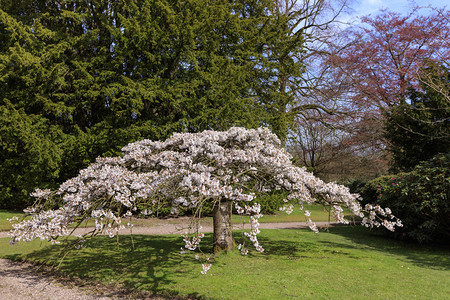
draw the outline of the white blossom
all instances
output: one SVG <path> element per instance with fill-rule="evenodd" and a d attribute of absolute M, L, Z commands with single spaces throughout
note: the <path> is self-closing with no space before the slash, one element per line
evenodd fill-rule
<path fill-rule="evenodd" d="M 173 214 L 184 207 L 196 207 L 203 201 L 217 201 L 222 198 L 233 202 L 238 214 L 250 216 L 251 231 L 245 233 L 258 252 L 264 251 L 257 238 L 259 231 L 260 205 L 249 202 L 255 199 L 255 192 L 260 193 L 281 189 L 289 192 L 281 209 L 289 213 L 293 211 L 293 204 L 297 203 L 303 211 L 303 203 L 329 206 L 336 221 L 344 223 L 348 222 L 344 217 L 342 207 L 346 207 L 354 214 L 363 218 L 362 224 L 368 227 L 383 226 L 390 230 L 403 225 L 388 208 L 384 209 L 379 206 L 366 205 L 363 210 L 358 200 L 360 195 L 350 193 L 348 188 L 332 182 L 327 184 L 307 171 L 292 164 L 290 154 L 280 147 L 280 140 L 266 128 L 248 129 L 233 127 L 226 131 L 206 131 L 199 133 L 176 133 L 164 141 L 143 140 L 129 144 L 122 149 L 123 157 L 100 158 L 83 170 L 77 176 L 66 181 L 55 191 L 38 189 L 31 195 L 44 202 L 55 203 L 55 199 L 64 204 L 58 208 L 46 210 L 40 204 L 24 210 L 31 217 L 13 225 L 13 229 L 10 233 L 13 244 L 19 241 L 30 241 L 36 238 L 56 242 L 56 238 L 71 234 L 68 225 L 93 218 L 95 225 L 92 235 L 103 233 L 111 237 L 116 236 L 119 231 L 127 227 L 120 222 L 123 217 L 129 217 L 139 209 L 143 215 L 150 214 L 160 206 L 168 206 Z M 190 237 L 186 235 L 184 239 L 185 245 L 183 249 L 194 250 L 198 248 L 202 235 Z M 309 211 L 305 211 L 308 226 L 317 233 L 317 227 L 311 220 Z M 208 271 L 210 264 L 204 264 L 202 274 Z M 247 249 L 242 245 L 241 253 L 246 255 Z"/>

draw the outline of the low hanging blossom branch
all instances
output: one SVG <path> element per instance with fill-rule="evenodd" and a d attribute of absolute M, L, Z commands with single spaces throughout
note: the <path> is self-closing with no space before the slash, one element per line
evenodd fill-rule
<path fill-rule="evenodd" d="M 207 131 L 199 133 L 177 133 L 165 141 L 142 140 L 128 145 L 122 149 L 123 157 L 99 158 L 75 177 L 66 181 L 56 190 L 37 190 L 31 195 L 38 200 L 35 205 L 25 210 L 29 218 L 13 225 L 11 244 L 21 241 L 30 241 L 37 238 L 55 243 L 59 237 L 68 236 L 74 231 L 70 226 L 93 218 L 95 225 L 92 231 L 81 236 L 82 240 L 102 233 L 114 237 L 119 231 L 132 226 L 122 220 L 136 213 L 150 214 L 160 207 L 172 207 L 173 210 L 200 208 L 207 200 L 217 204 L 220 200 L 232 201 L 238 214 L 250 216 L 251 230 L 244 234 L 258 251 L 265 251 L 258 241 L 260 210 L 259 204 L 249 204 L 255 197 L 255 193 L 262 193 L 282 189 L 288 191 L 283 210 L 291 213 L 296 203 L 303 210 L 303 204 L 319 204 L 330 207 L 335 220 L 342 223 L 349 223 L 344 217 L 342 207 L 346 207 L 354 214 L 363 218 L 362 224 L 369 227 L 383 226 L 392 231 L 402 223 L 386 208 L 368 205 L 363 209 L 358 201 L 359 195 L 350 193 L 348 188 L 334 183 L 326 183 L 305 170 L 292 164 L 290 155 L 280 145 L 279 139 L 266 128 L 248 129 L 234 127 L 225 132 Z M 185 249 L 196 250 L 203 235 L 198 233 L 191 239 L 188 235 L 184 235 Z M 314 232 L 318 231 L 308 211 L 304 211 L 309 226 Z M 242 254 L 248 254 L 244 243 L 239 246 Z M 204 264 L 202 272 L 206 273 L 210 266 L 209 262 Z"/>

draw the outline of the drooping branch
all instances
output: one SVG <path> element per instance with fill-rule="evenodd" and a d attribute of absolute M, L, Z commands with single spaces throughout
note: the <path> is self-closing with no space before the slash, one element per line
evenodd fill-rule
<path fill-rule="evenodd" d="M 26 211 L 32 217 L 14 225 L 11 234 L 13 243 L 20 241 L 29 241 L 35 238 L 56 242 L 58 237 L 70 235 L 69 225 L 91 219 L 95 221 L 95 228 L 90 237 L 103 233 L 112 237 L 127 226 L 122 224 L 122 220 L 138 212 L 148 212 L 162 205 L 175 209 L 194 208 L 201 206 L 204 201 L 212 201 L 215 206 L 214 228 L 216 246 L 221 249 L 232 249 L 234 244 L 232 236 L 230 218 L 233 204 L 239 214 L 249 215 L 252 228 L 246 235 L 258 251 L 264 251 L 257 239 L 260 211 L 260 206 L 256 204 L 247 204 L 255 198 L 255 192 L 262 193 L 280 189 L 287 190 L 286 206 L 298 203 L 303 210 L 303 203 L 331 206 L 337 221 L 346 223 L 341 206 L 346 207 L 355 214 L 364 218 L 363 223 L 368 226 L 384 226 L 391 230 L 402 224 L 395 217 L 380 208 L 364 210 L 358 202 L 358 195 L 349 193 L 348 188 L 332 183 L 325 183 L 302 168 L 294 166 L 291 161 L 291 156 L 280 145 L 280 140 L 266 128 L 248 129 L 235 127 L 223 132 L 211 131 L 175 134 L 164 142 L 144 140 L 130 144 L 123 148 L 123 157 L 107 158 L 100 158 L 77 176 L 65 182 L 56 191 L 38 190 L 33 195 L 47 203 L 52 203 L 56 199 L 62 199 L 62 207 L 48 211 L 41 205 L 35 206 Z M 197 236 L 192 240 L 185 236 L 187 250 L 195 250 L 201 238 Z M 305 211 L 310 228 L 317 232 L 315 224 L 309 219 L 309 212 Z M 244 255 L 248 251 L 245 247 L 240 249 Z"/>

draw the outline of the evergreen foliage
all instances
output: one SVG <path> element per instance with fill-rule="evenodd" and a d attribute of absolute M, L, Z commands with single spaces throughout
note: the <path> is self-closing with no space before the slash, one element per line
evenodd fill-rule
<path fill-rule="evenodd" d="M 395 215 L 402 219 L 403 228 L 398 228 L 395 233 L 387 233 L 399 239 L 413 240 L 419 242 L 449 243 L 450 239 L 450 204 L 449 200 L 450 192 L 450 155 L 439 154 L 429 160 L 418 164 L 411 172 L 379 177 L 367 183 L 363 188 L 361 193 L 365 202 L 375 203 L 385 207 L 389 207 Z"/>
<path fill-rule="evenodd" d="M 207 129 L 224 130 L 232 126 L 257 127 L 262 125 L 270 127 L 283 141 L 292 118 L 286 112 L 286 108 L 293 100 L 290 92 L 284 85 L 285 79 L 299 77 L 303 69 L 301 62 L 292 60 L 288 54 L 301 52 L 303 44 L 301 32 L 294 34 L 289 26 L 289 16 L 278 13 L 272 1 L 230 0 L 193 0 L 183 1 L 155 0 L 121 1 L 114 0 L 62 1 L 0 0 L 0 94 L 2 155 L 8 156 L 8 161 L 1 159 L 1 195 L 2 203 L 23 203 L 34 188 L 58 183 L 76 175 L 78 171 L 99 156 L 116 156 L 126 143 L 145 138 L 159 140 L 167 138 L 174 132 L 197 132 Z M 29 131 L 34 138 L 21 139 L 28 150 L 19 149 L 11 151 L 19 137 L 27 136 Z M 13 165 L 20 166 L 20 179 L 7 178 Z M 35 156 L 24 160 L 23 156 L 31 153 Z M 42 176 L 33 176 L 42 167 Z"/>
<path fill-rule="evenodd" d="M 410 87 L 408 93 L 410 104 L 405 102 L 391 109 L 386 124 L 386 137 L 390 144 L 390 150 L 393 155 L 393 171 L 411 171 L 419 162 L 428 160 L 439 153 L 447 153 L 450 148 L 450 109 L 449 105 L 450 87 L 450 75 L 449 70 L 442 66 L 431 65 L 424 70 L 437 85 L 432 85 L 427 82 L 421 82 L 420 90 Z"/>
<path fill-rule="evenodd" d="M 4 100 L 6 105 L 0 107 L 0 145 L 1 149 L 0 154 L 0 208 L 18 209 L 31 204 L 28 199 L 29 191 L 40 185 L 47 187 L 53 187 L 52 183 L 58 178 L 62 157 L 62 150 L 58 145 L 56 141 L 61 140 L 61 132 L 54 126 L 49 126 L 44 118 L 34 115 L 27 115 L 21 110 L 16 110 L 12 104 L 8 101 Z"/>

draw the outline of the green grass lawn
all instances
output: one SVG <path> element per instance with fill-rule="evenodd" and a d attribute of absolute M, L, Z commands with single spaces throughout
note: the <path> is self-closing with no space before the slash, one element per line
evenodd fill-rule
<path fill-rule="evenodd" d="M 19 218 L 24 215 L 22 212 L 13 211 L 5 210 L 0 210 L 0 231 L 6 231 L 12 229 L 10 222 L 6 219 L 9 219 L 15 216 L 18 216 Z"/>
<path fill-rule="evenodd" d="M 446 248 L 412 245 L 373 235 L 363 227 L 336 227 L 316 235 L 308 230 L 263 230 L 259 238 L 266 251 L 262 253 L 252 252 L 247 256 L 242 256 L 237 252 L 220 255 L 206 276 L 201 274 L 201 264 L 193 258 L 192 253 L 181 254 L 179 250 L 183 243 L 180 237 L 175 235 L 163 236 L 134 236 L 135 250 L 131 250 L 131 239 L 127 236 L 121 236 L 119 250 L 114 239 L 98 237 L 90 241 L 87 248 L 71 252 L 62 263 L 61 269 L 66 275 L 79 277 L 89 281 L 96 280 L 106 284 L 116 284 L 131 290 L 142 290 L 157 294 L 186 296 L 210 299 L 394 299 L 447 299 L 450 294 L 450 250 Z M 60 245 L 52 246 L 38 241 L 11 246 L 8 239 L 0 239 L 0 256 L 12 259 L 39 262 L 55 262 Z M 212 234 L 207 234 L 202 242 L 205 246 L 211 244 Z M 236 238 L 241 235 L 237 231 Z"/>

